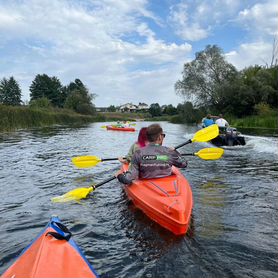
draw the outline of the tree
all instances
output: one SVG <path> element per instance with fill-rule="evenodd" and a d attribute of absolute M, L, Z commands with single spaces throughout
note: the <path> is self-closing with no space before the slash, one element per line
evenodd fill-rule
<path fill-rule="evenodd" d="M 163 111 L 163 113 L 169 115 L 173 115 L 177 114 L 177 108 L 176 108 L 171 104 L 167 105 L 166 105 Z"/>
<path fill-rule="evenodd" d="M 222 89 L 225 93 L 225 98 L 221 103 L 223 112 L 232 114 L 240 117 L 248 115 L 256 114 L 256 105 L 261 104 L 266 104 L 270 106 L 270 108 L 278 108 L 278 66 L 271 68 L 267 68 L 259 66 L 251 66 L 241 71 L 239 75 L 231 85 L 227 86 L 222 86 Z"/>
<path fill-rule="evenodd" d="M 270 107 L 274 108 L 278 108 L 278 65 L 274 66 L 270 67 L 272 68 L 263 68 L 258 72 L 256 76 L 260 85 L 261 101 L 270 105 Z"/>
<path fill-rule="evenodd" d="M 195 53 L 195 59 L 191 62 L 184 64 L 183 75 L 182 80 L 177 81 L 175 85 L 176 92 L 181 95 L 193 100 L 198 106 L 205 105 L 216 105 L 220 103 L 224 97 L 222 87 L 224 83 L 228 84 L 232 83 L 237 74 L 236 68 L 233 65 L 226 62 L 221 49 L 215 45 L 208 45 L 205 50 Z"/>
<path fill-rule="evenodd" d="M 62 107 L 64 103 L 65 99 L 65 92 L 62 85 L 60 81 L 57 77 L 50 77 L 46 74 L 42 74 L 42 75 L 38 74 L 32 82 L 30 86 L 30 92 L 31 92 L 30 96 L 31 100 L 35 100 L 36 99 L 45 97 L 49 99 L 52 104 L 57 107 Z"/>
<path fill-rule="evenodd" d="M 116 112 L 116 107 L 114 105 L 110 105 L 107 109 L 107 111 L 112 112 Z"/>
<path fill-rule="evenodd" d="M 91 115 L 95 113 L 95 107 L 93 103 L 92 104 L 93 99 L 97 96 L 94 94 L 90 94 L 89 91 L 79 78 L 74 80 L 76 81 L 70 83 L 70 84 L 63 89 L 65 90 L 67 97 L 64 106 L 66 108 L 72 109 L 73 110 L 79 113 L 86 114 L 91 114 Z"/>
<path fill-rule="evenodd" d="M 30 107 L 33 108 L 50 108 L 51 106 L 50 100 L 48 98 L 44 97 L 43 98 L 39 98 L 31 100 L 29 104 Z"/>
<path fill-rule="evenodd" d="M 21 100 L 21 93 L 22 93 L 19 85 L 17 81 L 12 77 L 8 78 L 10 79 L 3 78 L 0 83 L 0 103 L 7 105 L 11 105 L 15 106 L 16 105 L 20 105 L 22 101 Z"/>
<path fill-rule="evenodd" d="M 199 109 L 195 109 L 192 103 L 190 102 L 186 102 L 182 104 L 178 104 L 177 108 L 178 114 L 179 112 L 180 120 L 181 118 L 183 122 L 188 123 L 196 123 L 200 122 L 201 117 L 201 113 Z"/>
<path fill-rule="evenodd" d="M 85 96 L 77 90 L 73 90 L 68 96 L 65 102 L 64 108 L 71 109 L 77 112 L 77 113 L 86 114 L 94 114 L 95 111 L 93 106 L 89 103 L 88 102 Z"/>
<path fill-rule="evenodd" d="M 149 112 L 150 113 L 152 117 L 159 116 L 161 116 L 162 113 L 160 105 L 158 103 L 154 103 L 150 105 Z"/>

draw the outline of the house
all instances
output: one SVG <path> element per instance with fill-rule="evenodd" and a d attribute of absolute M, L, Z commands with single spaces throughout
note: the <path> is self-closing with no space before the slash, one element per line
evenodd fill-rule
<path fill-rule="evenodd" d="M 124 112 L 136 112 L 137 108 L 137 106 L 131 103 L 127 103 L 123 105 L 122 104 L 119 108 L 119 111 Z"/>
<path fill-rule="evenodd" d="M 149 109 L 149 105 L 145 104 L 147 103 L 142 103 L 140 101 L 137 107 L 137 111 L 142 111 L 142 112 L 150 110 Z"/>
<path fill-rule="evenodd" d="M 140 101 L 138 105 L 134 105 L 133 103 L 128 103 L 121 105 L 118 107 L 116 107 L 116 111 L 121 112 L 148 112 L 149 108 L 149 105 Z M 109 111 L 109 107 L 96 107 L 96 112 L 107 112 Z"/>
<path fill-rule="evenodd" d="M 96 112 L 107 112 L 107 110 L 108 112 L 107 107 L 96 107 L 95 110 L 96 108 Z"/>

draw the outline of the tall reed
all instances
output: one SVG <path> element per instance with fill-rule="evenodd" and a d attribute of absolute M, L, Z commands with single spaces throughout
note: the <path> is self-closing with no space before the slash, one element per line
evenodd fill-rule
<path fill-rule="evenodd" d="M 269 115 L 261 116 L 255 115 L 257 116 L 250 116 L 240 119 L 231 119 L 230 122 L 231 125 L 236 127 L 261 128 L 268 128 L 277 129 L 278 127 L 278 122 L 277 115 Z"/>
<path fill-rule="evenodd" d="M 8 106 L 0 105 L 0 131 L 9 131 L 21 128 L 37 127 L 53 125 L 54 124 L 66 124 L 81 123 L 79 124 L 105 120 L 105 118 L 98 115 L 96 116 L 91 116 L 81 115 L 68 110 L 60 109 L 58 110 L 38 108 L 31 108 L 27 106 Z"/>

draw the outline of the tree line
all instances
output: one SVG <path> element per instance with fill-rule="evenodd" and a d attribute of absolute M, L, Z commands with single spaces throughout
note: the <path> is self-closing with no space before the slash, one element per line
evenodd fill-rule
<path fill-rule="evenodd" d="M 153 117 L 158 117 L 164 115 L 177 115 L 178 113 L 178 112 L 177 108 L 172 105 L 173 104 L 159 106 L 159 103 L 152 103 L 149 108 L 147 112 Z M 120 108 L 113 105 L 110 105 L 107 109 L 108 112 L 115 112 Z"/>
<path fill-rule="evenodd" d="M 261 66 L 257 65 L 248 67 L 239 71 L 231 64 L 227 62 L 223 53 L 222 49 L 215 45 L 209 45 L 202 51 L 196 53 L 193 61 L 184 64 L 182 78 L 175 83 L 175 87 L 176 93 L 186 99 L 185 103 L 180 103 L 175 108 L 172 104 L 160 106 L 158 103 L 151 104 L 148 111 L 152 117 L 158 117 L 164 115 L 175 116 L 177 122 L 198 123 L 203 116 L 208 113 L 217 114 L 221 113 L 227 115 L 240 118 L 251 115 L 273 113 L 274 110 L 277 114 L 278 102 L 278 44 L 274 43 L 271 65 Z M 96 95 L 90 93 L 86 87 L 79 78 L 64 87 L 57 77 L 50 77 L 45 74 L 38 74 L 32 82 L 29 88 L 30 92 L 30 101 L 29 105 L 32 107 L 54 107 L 71 109 L 82 114 L 95 114 L 95 108 L 93 101 Z M 4 77 L 0 82 L 0 104 L 11 105 L 21 105 L 21 88 L 13 76 L 8 79 Z M 116 110 L 116 106 L 112 105 L 107 109 L 112 112 Z"/>
<path fill-rule="evenodd" d="M 38 74 L 32 82 L 29 88 L 30 92 L 30 99 L 29 106 L 37 108 L 46 108 L 53 107 L 70 109 L 82 114 L 92 115 L 95 114 L 95 107 L 92 101 L 95 97 L 95 95 L 90 93 L 87 87 L 82 82 L 79 78 L 65 86 L 64 87 L 57 77 L 51 77 L 46 74 Z M 22 92 L 18 82 L 12 77 L 8 78 L 3 78 L 0 82 L 0 104 L 17 106 L 22 104 L 21 95 L 22 97 Z"/>
<path fill-rule="evenodd" d="M 177 94 L 189 100 L 183 104 L 183 110 L 182 114 L 185 121 L 190 122 L 197 122 L 196 116 L 200 119 L 200 117 L 207 113 L 217 114 L 220 113 L 239 118 L 259 114 L 277 112 L 278 104 L 278 44 L 274 43 L 271 65 L 259 66 L 260 65 L 251 66 L 239 71 L 231 64 L 226 61 L 222 49 L 215 45 L 209 45 L 202 51 L 196 53 L 193 61 L 184 64 L 182 78 L 175 83 L 175 89 Z"/>

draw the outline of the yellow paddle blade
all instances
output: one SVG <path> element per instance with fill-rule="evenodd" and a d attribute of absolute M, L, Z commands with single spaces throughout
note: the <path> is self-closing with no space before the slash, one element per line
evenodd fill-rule
<path fill-rule="evenodd" d="M 219 134 L 219 130 L 218 125 L 214 124 L 210 126 L 200 130 L 195 133 L 193 139 L 190 140 L 193 142 L 205 142 L 209 141 L 214 138 L 218 136 Z"/>
<path fill-rule="evenodd" d="M 80 157 L 76 157 L 72 158 L 72 162 L 76 167 L 81 168 L 87 168 L 92 167 L 98 164 L 98 163 L 102 161 L 99 157 L 95 156 L 78 156 Z"/>
<path fill-rule="evenodd" d="M 105 126 L 101 126 L 101 128 L 106 128 L 106 124 Z"/>
<path fill-rule="evenodd" d="M 206 160 L 216 160 L 220 158 L 221 158 L 224 153 L 224 149 L 220 148 L 205 148 L 203 149 L 202 149 L 196 153 L 193 154 L 203 159 Z"/>
<path fill-rule="evenodd" d="M 53 203 L 54 202 L 64 202 L 73 201 L 77 201 L 79 200 L 87 197 L 89 193 L 93 191 L 93 187 L 88 187 L 90 188 L 78 188 L 70 191 L 61 196 L 58 196 L 51 199 Z"/>

